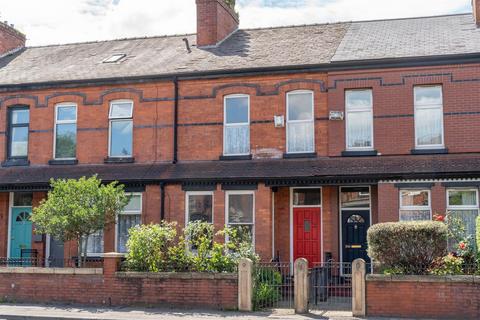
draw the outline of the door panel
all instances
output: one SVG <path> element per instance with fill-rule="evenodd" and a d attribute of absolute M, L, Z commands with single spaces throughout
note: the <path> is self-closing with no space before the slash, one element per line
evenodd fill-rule
<path fill-rule="evenodd" d="M 321 262 L 321 208 L 293 208 L 294 228 L 294 260 L 301 258 L 306 258 L 311 266 L 316 262 Z"/>
<path fill-rule="evenodd" d="M 10 246 L 10 258 L 21 258 L 21 249 L 31 249 L 32 235 L 32 227 L 31 216 L 32 210 L 30 207 L 26 207 L 18 208 L 14 207 L 12 210 L 11 231 L 10 234 L 11 239 Z"/>
<path fill-rule="evenodd" d="M 52 236 L 50 239 L 50 249 L 49 266 L 52 267 L 64 267 L 64 244 L 62 241 L 54 239 Z"/>
<path fill-rule="evenodd" d="M 368 263 L 370 260 L 367 254 L 367 230 L 370 225 L 370 221 L 369 217 L 370 213 L 368 210 L 352 210 L 348 211 L 344 210 L 342 213 L 342 248 L 343 262 L 352 262 L 358 258 L 362 258 Z"/>

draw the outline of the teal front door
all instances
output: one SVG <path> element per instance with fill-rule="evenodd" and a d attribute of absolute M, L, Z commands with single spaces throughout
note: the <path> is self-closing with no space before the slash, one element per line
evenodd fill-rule
<path fill-rule="evenodd" d="M 31 220 L 32 208 L 30 207 L 12 207 L 12 214 L 10 240 L 10 258 L 21 258 L 21 249 L 31 249 L 32 235 L 32 224 Z"/>

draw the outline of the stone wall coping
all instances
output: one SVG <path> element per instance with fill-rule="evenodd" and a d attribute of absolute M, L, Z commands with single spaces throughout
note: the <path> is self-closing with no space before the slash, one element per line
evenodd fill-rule
<path fill-rule="evenodd" d="M 238 280 L 238 273 L 215 273 L 193 272 L 116 272 L 116 277 L 121 278 L 141 278 L 164 279 L 215 279 Z"/>
<path fill-rule="evenodd" d="M 389 275 L 373 274 L 369 274 L 366 278 L 367 281 L 372 282 L 421 282 L 425 283 L 427 282 L 446 283 L 450 282 L 461 283 L 480 283 L 480 276 L 472 275 L 447 275 L 443 276 L 437 275 Z"/>
<path fill-rule="evenodd" d="M 31 267 L 0 267 L 0 274 L 51 274 L 74 275 L 88 275 L 103 274 L 103 268 L 53 268 Z"/>
<path fill-rule="evenodd" d="M 109 253 L 104 253 L 103 256 L 105 258 L 121 258 L 125 257 L 125 254 L 123 253 L 111 252 L 107 252 Z"/>

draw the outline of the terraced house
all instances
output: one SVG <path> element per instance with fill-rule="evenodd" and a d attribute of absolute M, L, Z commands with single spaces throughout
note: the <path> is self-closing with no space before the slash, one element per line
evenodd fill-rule
<path fill-rule="evenodd" d="M 46 196 L 50 178 L 75 178 L 97 174 L 106 182 L 119 180 L 134 197 L 114 225 L 92 237 L 88 250 L 91 257 L 101 257 L 104 252 L 126 252 L 127 229 L 137 224 L 176 220 L 181 227 L 192 220 L 204 220 L 221 229 L 224 225 L 249 227 L 257 253 L 266 261 L 274 259 L 287 263 L 304 256 L 312 263 L 330 260 L 348 262 L 366 256 L 366 230 L 377 222 L 431 219 L 434 213 L 449 210 L 461 217 L 473 234 L 479 209 L 480 155 L 480 0 L 473 1 L 473 14 L 239 30 L 239 17 L 223 0 L 197 0 L 197 34 L 128 39 L 25 48 L 25 36 L 7 24 L 0 25 L 0 159 L 0 256 L 12 258 L 30 255 L 46 258 L 46 264 L 57 265 L 77 254 L 73 245 L 33 233 L 29 217 L 34 207 Z"/>

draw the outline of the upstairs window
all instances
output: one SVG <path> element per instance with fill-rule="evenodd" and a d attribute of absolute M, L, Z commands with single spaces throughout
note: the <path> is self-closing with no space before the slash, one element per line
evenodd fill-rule
<path fill-rule="evenodd" d="M 418 86 L 414 88 L 415 110 L 415 140 L 416 148 L 441 148 L 444 146 L 443 123 L 443 107 L 442 86 Z"/>
<path fill-rule="evenodd" d="M 287 153 L 310 153 L 314 152 L 314 111 L 313 107 L 314 103 L 313 92 L 309 91 L 295 91 L 287 94 Z"/>
<path fill-rule="evenodd" d="M 249 100 L 249 96 L 245 95 L 233 95 L 225 97 L 224 108 L 224 155 L 230 156 L 241 155 L 246 155 L 250 154 L 250 123 Z"/>
<path fill-rule="evenodd" d="M 400 190 L 400 221 L 414 221 L 431 220 L 430 195 L 430 190 Z"/>
<path fill-rule="evenodd" d="M 459 220 L 465 227 L 465 236 L 471 236 L 475 237 L 476 232 L 476 219 L 478 215 L 479 211 L 478 197 L 478 193 L 476 189 L 448 189 L 447 192 L 447 210 L 451 216 Z"/>
<path fill-rule="evenodd" d="M 132 157 L 133 133 L 133 102 L 123 100 L 121 101 L 115 101 L 111 103 L 109 117 L 110 121 L 109 132 L 109 157 Z"/>
<path fill-rule="evenodd" d="M 28 154 L 29 126 L 29 107 L 10 107 L 9 110 L 9 115 L 8 158 L 27 158 Z"/>
<path fill-rule="evenodd" d="M 117 221 L 117 252 L 123 253 L 127 253 L 127 247 L 126 245 L 129 238 L 129 229 L 133 227 L 137 226 L 141 224 L 142 203 L 142 194 L 138 193 L 133 193 L 135 194 L 130 194 L 130 198 L 128 203 L 123 210 L 118 216 Z"/>
<path fill-rule="evenodd" d="M 55 126 L 54 155 L 54 159 L 76 159 L 77 114 L 77 106 L 73 104 L 63 104 L 56 107 Z"/>
<path fill-rule="evenodd" d="M 348 90 L 346 93 L 346 134 L 347 150 L 356 150 L 373 149 L 373 103 L 372 90 Z"/>

